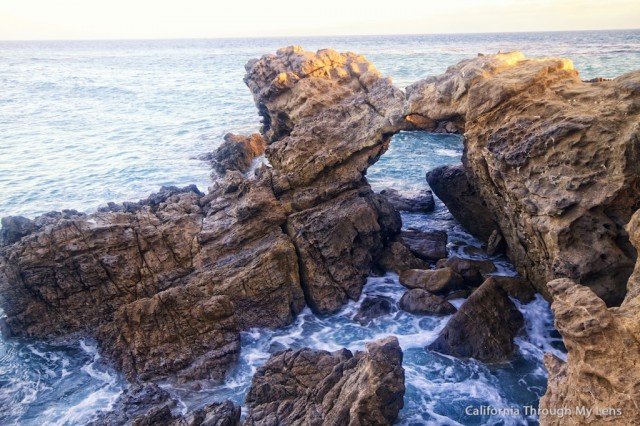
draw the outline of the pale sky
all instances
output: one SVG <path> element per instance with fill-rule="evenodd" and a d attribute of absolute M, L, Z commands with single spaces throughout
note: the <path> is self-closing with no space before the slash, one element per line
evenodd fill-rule
<path fill-rule="evenodd" d="M 192 38 L 287 36 L 456 33 L 640 28 L 640 0 L 385 0 L 324 0 L 313 2 L 298 0 L 228 0 L 224 2 L 208 0 L 0 0 L 0 39 L 7 40 L 87 39 Z"/>

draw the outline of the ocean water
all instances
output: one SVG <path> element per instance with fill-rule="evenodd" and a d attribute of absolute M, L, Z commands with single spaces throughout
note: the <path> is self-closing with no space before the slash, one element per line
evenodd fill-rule
<path fill-rule="evenodd" d="M 137 200 L 162 186 L 196 184 L 203 190 L 210 184 L 210 169 L 196 157 L 217 147 L 226 132 L 248 133 L 259 129 L 259 120 L 249 92 L 242 82 L 246 61 L 294 43 L 309 49 L 329 47 L 363 53 L 385 75 L 391 76 L 400 88 L 421 78 L 443 72 L 449 65 L 477 54 L 521 49 L 529 57 L 560 56 L 571 58 L 583 78 L 612 77 L 640 68 L 640 31 L 595 32 L 309 38 L 297 39 L 51 42 L 0 42 L 0 216 L 21 215 L 32 217 L 48 211 L 69 208 L 90 212 L 109 201 Z M 466 416 L 463 408 L 469 405 L 490 405 L 495 408 L 533 406 L 545 391 L 546 375 L 541 360 L 545 350 L 562 356 L 562 349 L 547 302 L 540 299 L 521 307 L 528 325 L 517 341 L 519 348 L 512 362 L 491 367 L 474 361 L 463 361 L 424 351 L 449 318 L 418 317 L 399 311 L 364 328 L 351 320 L 360 302 L 352 302 L 336 315 L 319 318 L 306 309 L 291 326 L 275 331 L 254 330 L 244 333 L 241 361 L 224 386 L 208 386 L 196 391 L 167 386 L 183 403 L 183 410 L 226 397 L 241 403 L 253 372 L 276 349 L 307 346 L 331 350 L 346 346 L 353 350 L 363 349 L 365 341 L 390 334 L 398 335 L 404 351 L 408 389 L 399 424 L 535 424 L 536 418 L 515 417 L 499 418 Z M 107 409 L 127 385 L 96 352 L 95 344 L 89 340 L 51 343 L 0 338 L 0 424 L 41 425 L 81 425 L 102 409 Z M 439 165 L 459 162 L 462 151 L 460 136 L 405 133 L 396 134 L 389 150 L 367 174 L 374 188 L 394 187 L 408 193 L 427 188 L 423 172 Z M 403 214 L 404 227 L 448 229 L 450 254 L 482 258 L 480 243 L 465 232 L 438 201 L 436 211 L 427 215 Z M 381 294 L 398 301 L 403 291 L 394 275 L 369 278 L 364 294 Z M 514 274 L 513 268 L 505 258 L 495 258 L 500 274 Z"/>

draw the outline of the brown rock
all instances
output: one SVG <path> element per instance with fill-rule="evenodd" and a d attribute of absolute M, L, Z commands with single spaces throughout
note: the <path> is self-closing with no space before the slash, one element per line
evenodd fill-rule
<path fill-rule="evenodd" d="M 456 312 L 456 308 L 447 301 L 440 297 L 433 294 L 428 291 L 420 289 L 413 289 L 406 292 L 402 297 L 399 303 L 401 309 L 410 313 L 417 314 L 440 315 L 448 315 Z"/>
<path fill-rule="evenodd" d="M 34 222 L 27 218 L 20 216 L 11 216 L 2 218 L 1 222 L 0 239 L 0 245 L 8 245 L 18 241 L 35 230 L 37 228 Z"/>
<path fill-rule="evenodd" d="M 465 301 L 458 311 L 449 321 L 436 340 L 429 345 L 427 349 L 458 357 L 471 357 L 486 362 L 498 362 L 507 360 L 515 348 L 513 339 L 524 323 L 523 317 L 505 293 L 494 280 L 487 280 Z"/>
<path fill-rule="evenodd" d="M 397 191 L 398 190 L 388 188 L 380 191 L 380 194 L 387 198 L 389 202 L 393 205 L 395 209 L 399 211 L 416 212 L 430 212 L 434 210 L 435 204 L 432 192 L 428 190 L 421 191 L 418 195 L 408 196 L 404 196 Z"/>
<path fill-rule="evenodd" d="M 498 226 L 491 213 L 470 179 L 462 165 L 446 165 L 430 171 L 426 174 L 427 182 L 435 194 L 447 207 L 456 220 L 468 231 L 485 242 Z"/>
<path fill-rule="evenodd" d="M 490 260 L 465 259 L 455 256 L 442 261 L 444 262 L 439 261 L 436 267 L 445 268 L 450 268 L 461 276 L 462 276 L 466 285 L 473 287 L 479 286 L 484 280 L 485 275 L 495 271 L 496 269 L 495 265 Z"/>
<path fill-rule="evenodd" d="M 566 363 L 550 354 L 545 354 L 545 365 L 549 373 L 547 391 L 540 401 L 540 408 L 547 409 L 581 406 L 593 409 L 592 416 L 576 415 L 575 411 L 563 419 L 551 416 L 541 416 L 541 424 L 547 425 L 620 424 L 638 424 L 640 420 L 640 409 L 637 403 L 640 398 L 640 371 L 637 367 L 640 354 L 640 261 L 628 281 L 628 293 L 620 308 L 610 308 L 591 290 L 568 279 L 557 279 L 547 284 L 553 297 L 552 309 L 554 313 L 556 327 L 562 336 L 568 352 Z M 640 250 L 640 212 L 636 212 L 626 228 L 635 247 Z M 613 410 L 605 414 L 601 411 L 609 408 Z"/>
<path fill-rule="evenodd" d="M 404 371 L 402 367 L 402 352 L 395 337 L 391 336 L 368 344 L 365 352 L 357 352 L 355 356 L 345 349 L 333 353 L 308 349 L 288 350 L 272 356 L 263 367 L 259 368 L 254 377 L 246 399 L 248 413 L 244 425 L 296 424 L 320 425 L 324 424 L 341 425 L 388 425 L 394 423 L 403 404 L 404 387 Z"/>
<path fill-rule="evenodd" d="M 393 241 L 387 244 L 377 264 L 382 267 L 385 271 L 400 274 L 404 271 L 410 269 L 426 269 L 430 266 L 425 261 L 414 256 L 413 254 L 405 245 L 398 241 Z"/>
<path fill-rule="evenodd" d="M 507 276 L 490 276 L 488 279 L 494 280 L 507 294 L 523 303 L 528 303 L 534 300 L 536 292 L 535 290 L 528 280 L 521 277 Z"/>
<path fill-rule="evenodd" d="M 389 298 L 381 296 L 367 296 L 362 302 L 358 311 L 352 320 L 359 322 L 362 325 L 368 325 L 372 320 L 381 316 L 389 315 L 394 309 L 394 304 Z"/>
<path fill-rule="evenodd" d="M 408 114 L 417 114 L 437 122 L 455 117 L 465 122 L 465 173 L 498 224 L 508 246 L 508 255 L 523 276 L 531 280 L 539 292 L 550 297 L 545 283 L 556 278 L 567 277 L 589 287 L 611 306 L 620 304 L 625 294 L 625 286 L 637 257 L 623 228 L 637 208 L 640 197 L 640 164 L 637 147 L 640 118 L 638 103 L 640 96 L 640 70 L 609 81 L 584 84 L 568 59 L 528 59 L 518 52 L 493 55 L 486 55 L 458 63 L 439 76 L 425 79 L 407 88 Z"/>
<path fill-rule="evenodd" d="M 424 260 L 437 260 L 447 256 L 447 251 L 446 247 L 447 243 L 447 234 L 443 231 L 430 231 L 426 232 L 413 229 L 400 232 L 402 243 L 406 245 L 415 256 Z"/>
<path fill-rule="evenodd" d="M 256 133 L 249 136 L 245 136 L 229 133 L 224 136 L 224 141 L 211 156 L 211 162 L 212 166 L 218 175 L 222 176 L 228 171 L 234 170 L 243 173 L 248 171 L 251 166 L 254 159 L 259 156 L 264 154 L 266 147 L 266 142 L 260 134 Z"/>
<path fill-rule="evenodd" d="M 400 283 L 409 288 L 417 288 L 429 291 L 429 292 L 439 294 L 444 294 L 454 290 L 458 289 L 464 285 L 464 279 L 450 268 L 443 268 L 432 270 L 421 270 L 415 269 L 403 271 L 400 275 Z"/>
<path fill-rule="evenodd" d="M 488 256 L 492 256 L 506 252 L 506 243 L 504 238 L 501 232 L 497 230 L 494 230 L 489 237 L 487 243 L 487 247 L 486 251 Z"/>
<path fill-rule="evenodd" d="M 112 322 L 103 323 L 97 333 L 101 348 L 132 381 L 138 378 L 146 380 L 175 376 L 181 381 L 206 378 L 220 381 L 224 379 L 226 373 L 238 359 L 240 351 L 240 330 L 233 305 L 227 296 L 213 296 L 208 299 L 200 290 L 188 288 L 172 288 L 159 293 L 148 299 L 140 299 L 121 308 L 117 311 Z"/>

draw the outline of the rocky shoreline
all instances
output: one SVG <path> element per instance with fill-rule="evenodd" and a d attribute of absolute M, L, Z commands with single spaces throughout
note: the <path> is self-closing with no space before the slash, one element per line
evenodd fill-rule
<path fill-rule="evenodd" d="M 277 328 L 291 323 L 306 304 L 317 314 L 333 314 L 350 300 L 358 300 L 368 275 L 383 271 L 395 272 L 409 289 L 399 306 L 415 313 L 450 314 L 456 310 L 445 299 L 471 294 L 428 350 L 492 362 L 508 360 L 523 318 L 509 297 L 531 300 L 531 285 L 550 300 L 569 353 L 567 364 L 548 356 L 549 386 L 541 408 L 583 404 L 620 406 L 626 419 L 639 420 L 640 379 L 627 372 L 640 360 L 635 281 L 637 219 L 631 220 L 640 203 L 638 154 L 640 113 L 640 71 L 610 81 L 582 82 L 568 59 L 530 60 L 516 53 L 479 56 L 452 66 L 441 76 L 427 78 L 400 92 L 361 55 L 324 50 L 313 53 L 292 46 L 248 63 L 245 79 L 264 123 L 260 135 L 225 137 L 225 143 L 209 159 L 219 177 L 205 195 L 194 187 L 165 189 L 137 203 L 112 204 L 91 215 L 66 210 L 34 219 L 11 217 L 2 219 L 0 258 L 0 305 L 5 311 L 2 334 L 47 339 L 73 335 L 93 335 L 103 353 L 133 383 L 148 383 L 121 397 L 122 417 L 104 417 L 99 424 L 236 424 L 240 413 L 228 401 L 179 418 L 171 413 L 172 401 L 151 385 L 159 380 L 223 380 L 240 355 L 240 332 L 255 327 Z M 396 339 L 371 342 L 365 352 L 287 351 L 275 354 L 253 379 L 245 424 L 323 424 L 392 424 L 398 416 L 405 390 L 401 351 Z M 447 234 L 401 229 L 400 209 L 426 211 L 434 207 L 428 192 L 411 201 L 392 191 L 376 194 L 367 183 L 366 170 L 384 154 L 395 132 L 420 129 L 464 133 L 463 165 L 434 171 L 426 177 L 432 189 L 464 226 L 488 244 L 488 251 L 506 250 L 523 279 L 490 279 L 492 265 L 446 257 Z M 267 163 L 249 171 L 254 159 L 264 153 Z M 542 416 L 543 424 L 561 424 L 562 419 Z M 372 309 L 386 309 L 384 302 L 370 302 Z M 612 345 L 601 342 L 604 329 Z"/>

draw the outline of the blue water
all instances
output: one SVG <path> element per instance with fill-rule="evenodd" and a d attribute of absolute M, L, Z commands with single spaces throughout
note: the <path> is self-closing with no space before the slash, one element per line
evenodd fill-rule
<path fill-rule="evenodd" d="M 390 75 L 401 88 L 421 78 L 443 72 L 449 65 L 477 54 L 522 49 L 530 57 L 563 56 L 571 58 L 584 79 L 615 76 L 640 68 L 640 31 L 597 32 L 283 39 L 85 42 L 0 42 L 0 216 L 21 214 L 30 217 L 52 210 L 71 208 L 89 212 L 108 201 L 133 200 L 144 197 L 162 185 L 184 185 L 194 183 L 204 190 L 210 183 L 210 169 L 195 157 L 216 148 L 227 131 L 246 133 L 259 129 L 258 115 L 242 79 L 246 61 L 290 44 L 300 44 L 309 49 L 328 47 L 365 54 L 384 75 Z M 405 352 L 407 391 L 400 424 L 525 424 L 536 419 L 515 418 L 497 419 L 464 416 L 464 406 L 483 403 L 498 408 L 535 404 L 544 391 L 546 376 L 541 361 L 544 350 L 562 355 L 547 303 L 539 299 L 521 308 L 527 321 L 526 331 L 518 340 L 519 349 L 512 363 L 492 367 L 424 352 L 423 347 L 433 340 L 448 318 L 419 317 L 400 312 L 378 320 L 370 327 L 363 327 L 350 320 L 358 305 L 355 301 L 333 317 L 318 318 L 306 309 L 291 326 L 271 333 L 256 329 L 243 334 L 242 361 L 224 387 L 208 387 L 196 392 L 169 387 L 188 408 L 227 396 L 241 403 L 253 372 L 275 348 L 309 346 L 328 349 L 344 347 L 361 350 L 365 341 L 388 334 L 398 335 Z M 114 401 L 125 385 L 120 376 L 109 369 L 91 341 L 50 343 L 0 339 L 0 424 L 82 424 Z M 427 188 L 423 173 L 438 165 L 458 162 L 463 148 L 459 136 L 401 133 L 395 136 L 389 151 L 367 174 L 374 188 L 394 187 L 408 193 Z M 405 226 L 448 229 L 450 253 L 471 257 L 481 256 L 480 243 L 466 234 L 438 201 L 435 213 L 424 215 L 402 215 Z M 386 295 L 397 300 L 403 292 L 394 275 L 370 279 L 364 293 Z M 513 269 L 505 258 L 495 258 L 500 274 L 513 274 Z"/>

